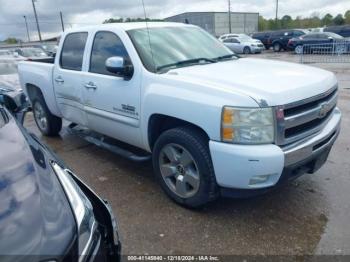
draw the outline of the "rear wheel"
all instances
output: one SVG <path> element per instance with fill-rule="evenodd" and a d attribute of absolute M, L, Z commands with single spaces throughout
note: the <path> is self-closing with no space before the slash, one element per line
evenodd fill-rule
<path fill-rule="evenodd" d="M 33 112 L 35 121 L 41 133 L 46 136 L 54 136 L 58 135 L 62 127 L 62 119 L 58 117 L 53 115 L 49 110 L 42 96 L 41 95 L 37 95 L 33 100 L 32 102 L 33 106 Z"/>
<path fill-rule="evenodd" d="M 191 127 L 180 127 L 163 132 L 157 140 L 153 151 L 153 164 L 156 177 L 162 188 L 169 197 L 180 205 L 193 208 L 205 205 L 209 202 L 215 200 L 218 196 L 218 191 L 214 172 L 209 151 L 208 141 L 202 133 L 196 129 Z"/>
<path fill-rule="evenodd" d="M 282 48 L 281 47 L 280 43 L 277 42 L 273 44 L 273 48 L 274 52 L 280 52 Z"/>

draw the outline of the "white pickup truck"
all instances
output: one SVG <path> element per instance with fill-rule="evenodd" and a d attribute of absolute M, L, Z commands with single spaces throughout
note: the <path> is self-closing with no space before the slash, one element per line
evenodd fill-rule
<path fill-rule="evenodd" d="M 340 131 L 341 113 L 337 107 L 337 80 L 333 73 L 311 67 L 283 62 L 238 57 L 212 36 L 196 26 L 173 23 L 127 23 L 103 25 L 71 30 L 63 34 L 55 60 L 51 63 L 21 62 L 19 66 L 20 81 L 33 106 L 34 117 L 38 127 L 44 135 L 56 135 L 60 132 L 63 119 L 151 153 L 156 177 L 166 194 L 178 203 L 190 207 L 201 206 L 221 196 L 239 197 L 262 193 L 304 173 L 313 173 L 326 161 L 329 152 Z"/>

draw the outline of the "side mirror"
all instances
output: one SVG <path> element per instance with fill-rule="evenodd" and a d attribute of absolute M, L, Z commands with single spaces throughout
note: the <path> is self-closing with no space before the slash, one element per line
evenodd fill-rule
<path fill-rule="evenodd" d="M 118 76 L 123 77 L 124 77 L 125 80 L 130 80 L 132 77 L 134 71 L 133 66 L 130 62 L 123 58 L 124 57 L 114 56 L 116 57 L 111 57 L 106 60 L 105 64 L 107 71 L 112 73 Z"/>

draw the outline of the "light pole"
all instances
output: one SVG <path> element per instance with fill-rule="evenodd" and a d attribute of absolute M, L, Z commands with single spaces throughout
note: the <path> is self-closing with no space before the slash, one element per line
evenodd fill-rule
<path fill-rule="evenodd" d="M 25 21 L 26 28 L 27 34 L 28 42 L 30 42 L 30 38 L 28 26 L 26 16 L 23 16 Z"/>
<path fill-rule="evenodd" d="M 64 28 L 63 16 L 61 10 L 60 13 L 60 17 L 62 29 L 63 33 L 65 29 Z"/>
<path fill-rule="evenodd" d="M 229 33 L 231 33 L 231 0 L 228 0 L 228 11 L 229 25 Z"/>
<path fill-rule="evenodd" d="M 276 0 L 276 12 L 275 23 L 277 29 L 278 14 L 279 2 L 279 0 Z"/>
<path fill-rule="evenodd" d="M 42 40 L 40 29 L 38 19 L 36 10 L 35 5 L 35 3 L 33 3 L 37 0 L 32 0 L 32 3 L 35 17 L 37 26 L 37 27 L 39 38 L 40 43 Z"/>

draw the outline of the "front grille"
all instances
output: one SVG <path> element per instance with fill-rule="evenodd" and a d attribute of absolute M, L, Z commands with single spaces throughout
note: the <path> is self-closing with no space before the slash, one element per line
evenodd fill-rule
<path fill-rule="evenodd" d="M 318 132 L 324 127 L 332 116 L 337 103 L 337 86 L 336 86 L 321 95 L 276 108 L 276 112 L 280 111 L 277 117 L 278 125 L 278 129 L 276 143 L 280 145 L 286 145 L 302 139 Z M 281 109 L 283 112 L 284 118 L 281 117 Z"/>

